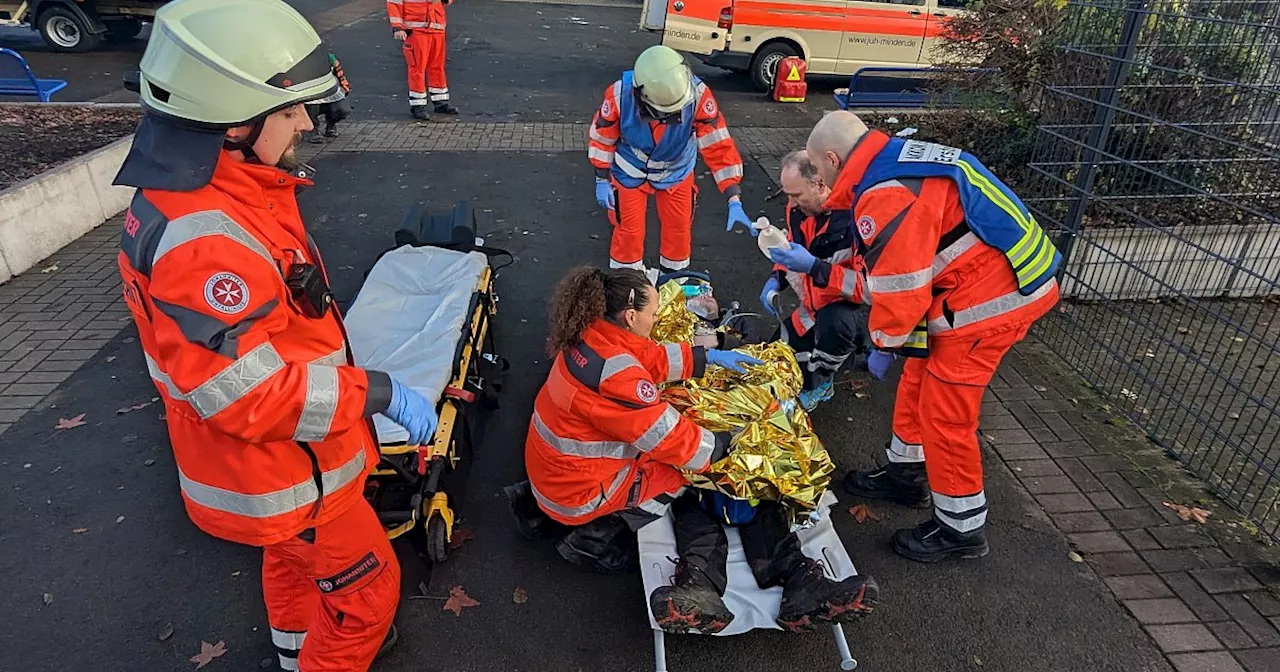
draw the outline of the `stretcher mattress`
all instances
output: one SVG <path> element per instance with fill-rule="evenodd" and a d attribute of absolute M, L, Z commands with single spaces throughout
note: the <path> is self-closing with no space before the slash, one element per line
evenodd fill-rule
<path fill-rule="evenodd" d="M 749 567 L 737 530 L 731 527 L 725 529 L 729 544 L 728 569 L 728 584 L 724 602 L 736 618 L 717 635 L 724 636 L 740 634 L 753 629 L 781 629 L 774 620 L 780 609 L 783 588 L 776 587 L 765 590 L 759 588 Z M 672 516 L 669 510 L 665 516 L 641 528 L 638 532 L 639 550 L 644 591 L 644 604 L 652 628 L 658 629 L 649 607 L 648 596 L 659 586 L 670 584 L 674 571 L 673 559 L 677 557 Z M 828 490 L 821 503 L 819 520 L 811 526 L 798 532 L 804 554 L 826 565 L 828 575 L 840 580 L 858 574 L 830 519 L 830 510 L 837 502 L 835 495 Z"/>
<path fill-rule="evenodd" d="M 477 252 L 464 253 L 427 246 L 415 247 L 407 245 L 386 253 L 373 267 L 344 319 L 357 366 L 382 371 L 431 400 L 438 403 L 452 376 L 455 356 L 464 326 L 471 318 L 471 297 L 478 287 L 487 262 L 485 255 Z M 380 444 L 393 444 L 407 442 L 408 432 L 382 414 L 376 414 L 374 420 Z"/>

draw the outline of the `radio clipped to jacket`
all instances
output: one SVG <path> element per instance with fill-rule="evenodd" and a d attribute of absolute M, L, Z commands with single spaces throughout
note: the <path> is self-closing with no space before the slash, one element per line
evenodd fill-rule
<path fill-rule="evenodd" d="M 324 317 L 333 301 L 333 297 L 318 265 L 302 262 L 291 264 L 285 282 L 293 301 L 306 317 L 316 319 Z"/>

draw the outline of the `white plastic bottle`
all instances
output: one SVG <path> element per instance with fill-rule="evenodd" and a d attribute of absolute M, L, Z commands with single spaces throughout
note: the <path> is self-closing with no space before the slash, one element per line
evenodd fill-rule
<path fill-rule="evenodd" d="M 785 232 L 772 225 L 766 216 L 756 220 L 754 227 L 759 233 L 757 237 L 757 243 L 760 250 L 766 257 L 771 259 L 770 250 L 777 248 L 790 248 L 790 243 Z M 788 270 L 785 275 L 789 286 L 796 294 L 803 301 L 803 280 L 799 274 Z"/>

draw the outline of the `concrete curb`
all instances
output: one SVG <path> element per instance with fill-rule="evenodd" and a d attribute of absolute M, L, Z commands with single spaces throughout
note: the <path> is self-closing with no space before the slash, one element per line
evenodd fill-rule
<path fill-rule="evenodd" d="M 127 208 L 135 190 L 110 184 L 131 147 L 131 135 L 0 191 L 0 284 L 28 270 L 65 246 Z"/>

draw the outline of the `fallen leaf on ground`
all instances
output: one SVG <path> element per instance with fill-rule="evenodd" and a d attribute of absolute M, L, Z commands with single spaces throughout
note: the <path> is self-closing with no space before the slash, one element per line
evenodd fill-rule
<path fill-rule="evenodd" d="M 149 459 L 144 462 L 144 466 L 149 467 L 154 465 L 155 464 L 155 460 L 153 459 Z"/>
<path fill-rule="evenodd" d="M 128 413 L 132 411 L 140 410 L 150 405 L 150 401 L 122 408 L 116 410 L 116 415 L 122 415 Z"/>
<path fill-rule="evenodd" d="M 88 528 L 76 528 L 71 531 L 76 534 L 84 533 L 88 531 Z"/>
<path fill-rule="evenodd" d="M 125 519 L 126 518 L 122 515 L 117 518 L 115 522 L 118 524 L 118 523 L 122 523 Z"/>
<path fill-rule="evenodd" d="M 426 582 L 422 580 L 418 585 L 419 594 L 423 596 L 428 596 L 428 586 Z"/>
<path fill-rule="evenodd" d="M 40 270 L 41 274 L 55 271 L 60 269 L 56 263 Z"/>
<path fill-rule="evenodd" d="M 1040 385 L 1034 385 L 1033 389 L 1038 392 L 1047 392 L 1047 387 Z"/>
<path fill-rule="evenodd" d="M 1205 524 L 1208 517 L 1212 515 L 1212 511 L 1196 507 L 1189 507 L 1184 505 L 1167 502 L 1163 502 L 1164 506 L 1174 511 L 1182 521 L 1194 521 L 1200 524 Z"/>
<path fill-rule="evenodd" d="M 60 418 L 57 423 L 56 428 L 60 430 L 74 428 L 88 424 L 84 421 L 85 413 L 82 413 L 71 418 Z"/>
<path fill-rule="evenodd" d="M 1067 555 L 1068 559 L 1075 563 L 1079 563 L 1083 562 L 1083 557 L 1078 553 L 1074 551 L 1070 551 Z"/>
<path fill-rule="evenodd" d="M 849 512 L 855 519 L 857 523 L 862 523 L 867 520 L 880 521 L 879 516 L 868 506 L 864 504 L 859 504 L 849 508 Z"/>
<path fill-rule="evenodd" d="M 163 642 L 169 639 L 174 633 L 174 627 L 172 623 L 166 623 L 164 627 L 159 632 L 157 635 L 158 640 Z"/>
<path fill-rule="evenodd" d="M 453 530 L 448 545 L 450 549 L 456 550 L 468 541 L 474 540 L 474 533 L 467 528 L 463 527 L 458 527 Z"/>
<path fill-rule="evenodd" d="M 479 602 L 471 598 L 466 594 L 461 586 L 453 586 L 450 591 L 450 596 L 442 609 L 453 612 L 456 616 L 460 616 L 463 608 L 479 606 Z"/>
<path fill-rule="evenodd" d="M 513 603 L 518 604 L 523 604 L 527 602 L 528 598 L 527 592 L 523 588 L 517 587 L 513 592 Z"/>
<path fill-rule="evenodd" d="M 116 360 L 116 356 L 113 355 L 111 356 L 106 357 L 105 362 L 110 363 Z"/>
<path fill-rule="evenodd" d="M 866 399 L 870 397 L 869 393 L 859 391 L 854 393 L 857 399 Z"/>
<path fill-rule="evenodd" d="M 980 667 L 983 666 L 983 662 L 981 658 L 977 655 L 973 655 L 973 660 L 974 664 Z"/>
<path fill-rule="evenodd" d="M 209 664 L 212 660 L 225 654 L 227 651 L 224 641 L 220 641 L 213 645 L 203 641 L 201 643 L 201 652 L 190 658 L 190 662 L 198 663 L 195 669 L 200 669 Z"/>
<path fill-rule="evenodd" d="M 47 592 L 43 594 L 43 603 L 46 607 L 51 604 L 53 600 L 53 595 Z"/>

